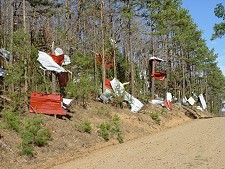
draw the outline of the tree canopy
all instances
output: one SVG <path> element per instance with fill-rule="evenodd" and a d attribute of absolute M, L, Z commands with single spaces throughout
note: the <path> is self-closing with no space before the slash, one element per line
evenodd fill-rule
<path fill-rule="evenodd" d="M 222 3 L 218 3 L 220 4 L 217 4 L 215 9 L 214 10 L 215 16 L 222 19 L 223 21 L 217 24 L 215 24 L 213 28 L 214 32 L 212 35 L 211 40 L 213 40 L 217 38 L 222 38 L 224 36 L 225 32 L 225 11 L 224 7 Z"/>
<path fill-rule="evenodd" d="M 90 97 L 98 95 L 100 83 L 104 83 L 105 77 L 111 80 L 116 77 L 122 82 L 132 82 L 126 86 L 126 90 L 141 100 L 148 100 L 155 96 L 164 97 L 166 92 L 171 92 L 180 102 L 183 98 L 191 96 L 193 92 L 197 94 L 203 94 L 210 109 L 213 113 L 218 113 L 221 107 L 221 100 L 225 98 L 225 80 L 223 75 L 217 64 L 215 51 L 208 49 L 205 41 L 202 37 L 202 33 L 194 22 L 187 9 L 181 8 L 182 1 L 178 0 L 61 0 L 54 1 L 46 0 L 39 1 L 35 0 L 23 0 L 23 4 L 13 0 L 10 1 L 0 0 L 1 7 L 0 14 L 0 48 L 4 48 L 10 51 L 13 59 L 8 65 L 1 65 L 7 70 L 8 74 L 5 78 L 5 84 L 1 86 L 4 94 L 9 96 L 15 100 L 14 107 L 19 109 L 28 104 L 27 98 L 32 91 L 51 93 L 52 89 L 52 73 L 43 71 L 39 68 L 40 64 L 37 60 L 38 55 L 38 51 L 43 51 L 48 53 L 52 53 L 52 43 L 56 47 L 62 48 L 64 52 L 70 56 L 72 63 L 65 68 L 71 72 L 68 85 L 65 89 L 65 96 L 77 98 L 81 99 L 85 105 Z M 151 88 L 152 82 L 152 78 L 149 72 L 149 61 L 151 57 L 157 57 L 164 60 L 164 62 L 156 66 L 156 71 L 167 73 L 165 81 L 154 81 L 154 88 Z M 222 37 L 225 33 L 225 23 L 223 22 L 214 26 L 215 32 L 211 39 Z M 216 16 L 225 19 L 224 7 L 219 3 L 215 9 Z M 105 68 L 104 64 L 113 64 L 115 69 L 111 67 Z M 96 54 L 102 57 L 100 63 L 96 58 Z M 62 89 L 57 86 L 56 92 L 60 93 Z M 111 44 L 113 38 L 115 43 Z"/>

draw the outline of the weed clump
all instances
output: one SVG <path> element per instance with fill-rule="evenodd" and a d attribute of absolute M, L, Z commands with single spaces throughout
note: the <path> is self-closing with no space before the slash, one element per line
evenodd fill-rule
<path fill-rule="evenodd" d="M 158 124 L 160 124 L 160 120 L 161 121 L 157 112 L 151 112 L 150 115 L 153 120 Z"/>

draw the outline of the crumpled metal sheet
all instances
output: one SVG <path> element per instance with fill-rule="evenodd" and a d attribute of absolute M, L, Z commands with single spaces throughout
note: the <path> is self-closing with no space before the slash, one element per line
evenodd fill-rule
<path fill-rule="evenodd" d="M 10 52 L 4 49 L 0 49 L 0 56 L 4 57 L 4 59 L 5 57 L 8 62 L 10 59 Z"/>
<path fill-rule="evenodd" d="M 124 100 L 126 100 L 131 106 L 131 111 L 134 112 L 138 112 L 144 105 L 136 98 L 127 92 L 125 90 L 124 86 L 118 79 L 114 78 L 111 82 L 110 80 L 110 83 L 116 95 L 120 96 L 124 96 Z"/>
<path fill-rule="evenodd" d="M 3 77 L 6 72 L 3 68 L 0 67 L 0 76 Z"/>
<path fill-rule="evenodd" d="M 203 110 L 207 108 L 206 102 L 203 96 L 203 94 L 200 94 L 199 97 L 199 99 L 201 103 Z"/>
<path fill-rule="evenodd" d="M 41 64 L 44 68 L 50 71 L 54 71 L 59 73 L 62 72 L 66 72 L 66 70 L 55 62 L 51 56 L 44 52 L 40 51 L 39 51 L 38 55 L 38 59 L 37 59 Z"/>

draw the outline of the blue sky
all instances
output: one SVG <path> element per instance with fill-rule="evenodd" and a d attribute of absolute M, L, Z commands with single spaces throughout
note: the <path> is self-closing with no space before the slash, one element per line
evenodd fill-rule
<path fill-rule="evenodd" d="M 182 0 L 183 2 L 182 7 L 189 10 L 189 14 L 193 17 L 193 22 L 197 24 L 198 25 L 198 29 L 203 31 L 203 40 L 204 38 L 209 49 L 215 48 L 215 53 L 219 55 L 217 60 L 218 62 L 218 66 L 222 71 L 225 76 L 225 35 L 223 38 L 214 40 L 212 42 L 210 39 L 213 32 L 213 27 L 215 23 L 219 23 L 223 20 L 218 18 L 214 15 L 214 9 L 218 3 L 223 3 L 224 6 L 223 0 Z"/>

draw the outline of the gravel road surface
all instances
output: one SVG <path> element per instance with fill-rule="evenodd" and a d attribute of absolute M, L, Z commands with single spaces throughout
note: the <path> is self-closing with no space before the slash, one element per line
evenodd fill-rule
<path fill-rule="evenodd" d="M 119 145 L 112 146 L 90 153 L 85 156 L 66 163 L 61 164 L 52 168 L 55 169 L 221 169 L 225 168 L 225 117 L 218 117 L 214 118 L 195 120 L 179 126 L 162 131 L 158 133 L 135 140 L 130 141 Z"/>

